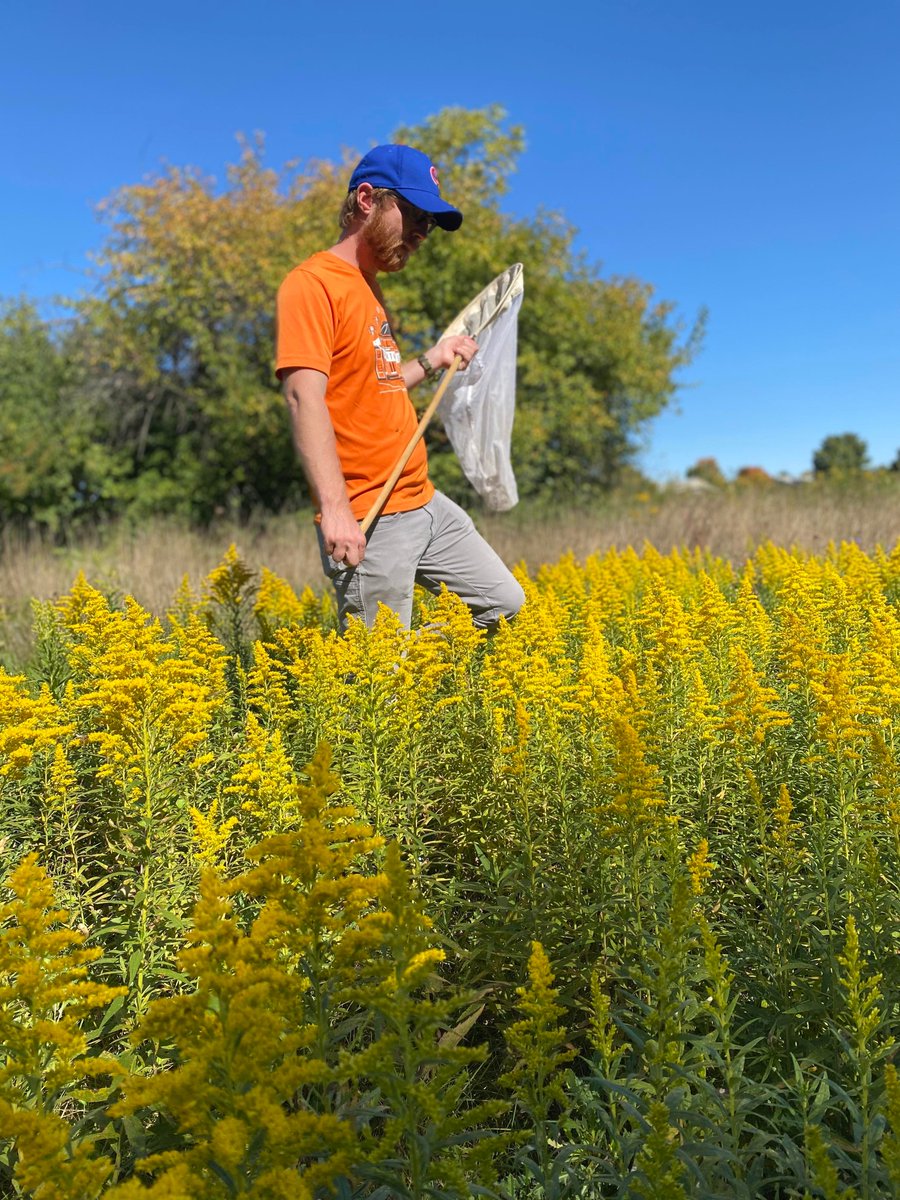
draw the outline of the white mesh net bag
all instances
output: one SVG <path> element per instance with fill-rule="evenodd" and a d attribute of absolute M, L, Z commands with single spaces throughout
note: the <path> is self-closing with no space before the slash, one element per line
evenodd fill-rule
<path fill-rule="evenodd" d="M 523 265 L 518 262 L 498 276 L 462 310 L 441 336 L 465 334 L 478 339 L 479 351 L 466 371 L 457 373 L 450 381 L 438 409 L 439 415 L 466 477 L 491 510 L 506 511 L 518 502 L 518 493 L 511 462 L 510 450 L 515 404 L 517 320 L 524 289 Z"/>

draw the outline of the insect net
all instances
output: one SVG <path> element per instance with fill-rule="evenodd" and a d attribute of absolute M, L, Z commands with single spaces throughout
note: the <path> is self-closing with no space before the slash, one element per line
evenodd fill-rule
<path fill-rule="evenodd" d="M 491 510 L 506 511 L 518 502 L 518 493 L 511 462 L 510 449 L 515 403 L 517 320 L 524 289 L 524 267 L 518 262 L 498 276 L 461 311 L 443 333 L 443 337 L 466 333 L 479 341 L 479 351 L 465 372 L 458 372 L 450 382 L 437 410 L 466 477 Z"/>

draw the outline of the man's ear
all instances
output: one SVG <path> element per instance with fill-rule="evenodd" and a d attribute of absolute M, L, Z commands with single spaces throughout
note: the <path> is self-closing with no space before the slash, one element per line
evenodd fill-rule
<path fill-rule="evenodd" d="M 363 216 L 368 216 L 374 207 L 374 189 L 372 185 L 364 182 L 359 185 L 357 189 L 357 200 L 358 210 Z"/>

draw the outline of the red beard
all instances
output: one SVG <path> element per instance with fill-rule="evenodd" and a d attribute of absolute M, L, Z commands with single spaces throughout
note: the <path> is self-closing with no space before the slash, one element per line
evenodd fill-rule
<path fill-rule="evenodd" d="M 391 230 L 385 209 L 378 207 L 364 227 L 363 236 L 371 251 L 378 271 L 397 272 L 405 266 L 412 251 L 399 235 Z"/>

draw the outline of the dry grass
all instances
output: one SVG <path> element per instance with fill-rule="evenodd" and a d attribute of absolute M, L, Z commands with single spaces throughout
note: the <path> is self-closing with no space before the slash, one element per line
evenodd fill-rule
<path fill-rule="evenodd" d="M 820 553 L 830 541 L 853 540 L 870 552 L 877 544 L 891 549 L 900 537 L 900 480 L 888 475 L 856 487 L 776 486 L 734 488 L 724 492 L 670 493 L 644 499 L 613 498 L 592 509 L 540 512 L 522 507 L 509 514 L 479 517 L 479 526 L 506 563 L 525 562 L 531 570 L 571 550 L 580 560 L 595 551 L 651 543 L 663 553 L 676 546 L 701 547 L 739 564 L 763 540 Z M 44 539 L 6 533 L 0 546 L 0 590 L 3 618 L 0 628 L 0 655 L 9 666 L 23 663 L 30 649 L 30 600 L 50 600 L 68 591 L 79 570 L 107 594 L 132 594 L 149 612 L 163 614 L 185 575 L 196 585 L 215 566 L 230 543 L 235 542 L 251 567 L 267 566 L 298 588 L 308 583 L 318 590 L 323 585 L 316 541 L 307 513 L 247 526 L 222 525 L 211 531 L 192 531 L 161 520 L 138 527 L 121 524 L 61 547 Z"/>
<path fill-rule="evenodd" d="M 524 510 L 480 521 L 484 533 L 506 561 L 524 560 L 531 569 L 570 550 L 579 558 L 610 548 L 641 547 L 646 541 L 665 553 L 674 547 L 703 548 L 738 565 L 765 541 L 814 553 L 822 552 L 830 541 L 855 541 L 869 553 L 878 545 L 892 549 L 900 537 L 900 479 L 890 476 L 871 480 L 859 486 L 779 485 L 734 487 L 723 491 L 669 493 L 645 500 L 613 501 L 594 511 L 580 510 L 534 519 Z"/>
<path fill-rule="evenodd" d="M 248 562 L 257 568 L 265 564 L 298 586 L 308 582 L 320 587 L 322 578 L 315 536 L 307 517 L 281 518 L 263 527 L 223 525 L 211 531 L 190 530 L 162 520 L 135 527 L 123 524 L 101 530 L 64 546 L 55 546 L 50 539 L 6 533 L 0 548 L 0 614 L 0 658 L 8 664 L 21 665 L 30 650 L 31 600 L 53 600 L 68 591 L 79 572 L 107 595 L 132 595 L 143 607 L 160 616 L 166 611 L 186 574 L 195 588 L 220 560 L 231 542 L 235 542 Z"/>

